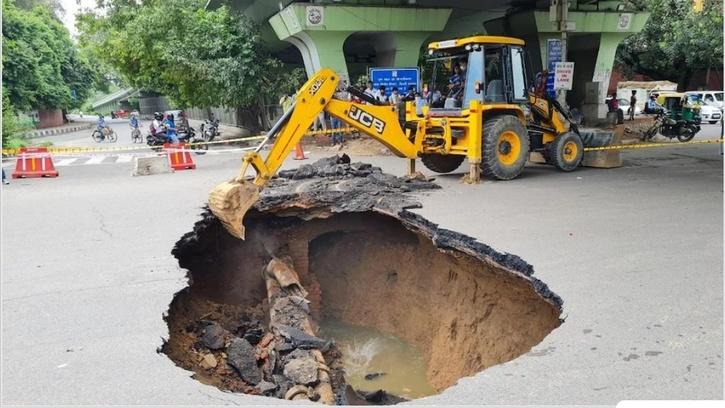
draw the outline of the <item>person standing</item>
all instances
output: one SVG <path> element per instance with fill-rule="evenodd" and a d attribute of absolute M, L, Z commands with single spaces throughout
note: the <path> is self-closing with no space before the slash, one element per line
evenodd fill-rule
<path fill-rule="evenodd" d="M 343 122 L 334 115 L 330 115 L 330 119 L 332 130 L 332 145 L 334 146 L 338 144 L 342 146 L 344 141 L 343 136 L 342 128 Z M 345 90 L 347 87 L 345 82 L 343 81 L 342 87 L 334 94 L 334 98 L 338 100 L 345 101 L 349 101 L 350 99 L 349 94 Z"/>
<path fill-rule="evenodd" d="M 371 81 L 367 81 L 365 91 L 364 89 L 364 94 L 372 98 L 375 98 L 376 96 L 376 91 L 373 87 L 373 83 Z"/>
<path fill-rule="evenodd" d="M 3 167 L 2 172 L 2 183 L 5 185 L 9 185 L 10 183 L 6 176 L 4 169 Z"/>
<path fill-rule="evenodd" d="M 377 98 L 379 102 L 386 105 L 389 103 L 389 99 L 387 95 L 386 94 L 386 89 L 384 85 L 380 85 L 378 94 Z"/>
<path fill-rule="evenodd" d="M 398 106 L 399 103 L 402 102 L 402 98 L 397 87 L 393 87 L 392 90 L 389 100 L 390 105 L 394 106 Z"/>
<path fill-rule="evenodd" d="M 405 102 L 410 101 L 414 101 L 416 98 L 416 91 L 414 86 L 410 85 L 409 87 L 408 85 L 407 93 L 401 99 Z"/>
<path fill-rule="evenodd" d="M 636 94 L 636 90 L 632 90 L 631 92 L 630 101 L 630 106 L 628 110 L 629 119 L 630 121 L 634 119 L 635 113 L 635 106 L 637 102 Z"/>

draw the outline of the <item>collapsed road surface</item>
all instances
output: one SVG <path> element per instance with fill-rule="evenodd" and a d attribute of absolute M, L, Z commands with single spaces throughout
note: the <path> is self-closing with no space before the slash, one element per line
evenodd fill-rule
<path fill-rule="evenodd" d="M 349 163 L 348 156 L 335 156 L 279 174 L 245 218 L 247 233 L 244 241 L 232 237 L 207 210 L 191 232 L 180 238 L 172 252 L 188 272 L 189 286 L 175 295 L 168 312 L 169 338 L 160 349 L 179 366 L 193 372 L 196 379 L 224 390 L 292 399 L 302 398 L 328 403 L 396 403 L 403 399 L 383 392 L 357 392 L 346 385 L 340 350 L 316 334 L 321 319 L 334 319 L 397 336 L 422 350 L 428 383 L 438 392 L 454 384 L 458 379 L 521 356 L 561 324 L 561 299 L 533 275 L 533 267 L 515 255 L 503 254 L 467 236 L 441 228 L 407 209 L 421 207 L 408 193 L 438 188 L 429 181 L 393 177 L 366 163 Z M 287 307 L 282 315 L 277 306 L 281 295 Z M 269 272 L 275 268 L 289 270 L 281 275 Z"/>

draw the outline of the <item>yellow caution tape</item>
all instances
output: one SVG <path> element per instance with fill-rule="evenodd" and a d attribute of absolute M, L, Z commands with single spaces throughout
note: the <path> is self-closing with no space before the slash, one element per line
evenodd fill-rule
<path fill-rule="evenodd" d="M 599 147 L 588 147 L 584 148 L 584 152 L 599 151 L 637 149 L 668 147 L 685 147 L 690 145 L 711 144 L 716 144 L 723 143 L 723 139 L 710 139 L 704 140 L 684 142 L 641 143 L 625 145 L 614 145 Z M 162 146 L 154 146 L 142 145 L 144 146 L 104 147 L 74 147 L 52 146 L 47 147 L 48 152 L 54 154 L 97 153 L 150 150 L 154 148 L 158 149 Z M 190 147 L 194 146 L 223 144 L 259 140 L 265 139 L 268 135 L 260 134 L 260 135 L 213 141 L 209 141 L 190 143 L 186 145 Z M 309 136 L 322 135 L 342 132 L 347 133 L 356 129 L 351 127 L 324 130 L 308 132 L 303 136 Z M 20 148 L 16 149 L 2 149 L 3 156 L 17 156 L 20 152 Z"/>
<path fill-rule="evenodd" d="M 704 140 L 684 142 L 671 142 L 649 143 L 641 143 L 625 145 L 614 145 L 599 147 L 590 147 L 584 148 L 584 152 L 595 151 L 620 150 L 633 149 L 640 149 L 664 147 L 686 147 L 690 145 L 711 144 L 716 144 L 723 143 L 723 139 L 710 139 L 708 140 Z"/>
<path fill-rule="evenodd" d="M 119 152 L 148 150 L 161 148 L 161 146 L 152 146 L 144 145 L 142 146 L 127 146 L 117 147 L 113 146 L 101 147 L 79 147 L 57 146 L 47 146 L 48 153 L 57 154 L 95 153 Z M 221 140 L 190 143 L 185 145 L 189 146 L 211 145 L 260 140 L 265 139 L 268 135 L 260 134 L 260 135 Z M 330 134 L 341 132 L 346 133 L 355 129 L 351 127 L 345 127 L 311 132 L 305 133 L 304 136 L 310 136 Z M 20 148 L 14 149 L 7 149 L 2 149 L 2 155 L 7 156 L 15 156 L 20 154 Z"/>

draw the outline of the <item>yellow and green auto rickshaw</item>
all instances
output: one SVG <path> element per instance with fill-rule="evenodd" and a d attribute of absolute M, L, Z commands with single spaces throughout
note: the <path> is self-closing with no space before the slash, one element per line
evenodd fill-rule
<path fill-rule="evenodd" d="M 645 140 L 650 140 L 658 133 L 667 138 L 676 138 L 682 142 L 690 141 L 700 130 L 700 110 L 701 102 L 694 96 L 681 93 L 665 93 L 659 95 L 656 100 L 657 104 L 662 108 L 657 112 L 657 118 L 652 127 L 645 132 Z"/>

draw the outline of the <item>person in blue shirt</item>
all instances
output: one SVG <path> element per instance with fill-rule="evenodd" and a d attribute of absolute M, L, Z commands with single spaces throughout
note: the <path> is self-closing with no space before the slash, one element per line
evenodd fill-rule
<path fill-rule="evenodd" d="M 135 113 L 132 113 L 129 122 L 129 126 L 130 126 L 132 130 L 131 132 L 132 142 L 136 142 L 136 140 L 141 140 L 141 135 L 139 127 L 139 122 L 137 117 Z"/>
<path fill-rule="evenodd" d="M 166 118 L 163 123 L 166 128 L 166 135 L 170 142 L 171 143 L 178 144 L 179 140 L 176 134 L 176 127 L 174 122 L 174 118 L 173 114 L 168 114 Z"/>
<path fill-rule="evenodd" d="M 656 102 L 656 98 L 655 95 L 651 95 L 649 99 L 646 104 L 645 111 L 645 113 L 659 113 L 664 111 L 664 108 Z"/>
<path fill-rule="evenodd" d="M 97 130 L 99 130 L 104 136 L 106 133 L 106 131 L 107 125 L 105 121 L 104 116 L 101 114 L 98 115 L 97 126 Z"/>
<path fill-rule="evenodd" d="M 132 114 L 130 119 L 129 124 L 130 125 L 132 129 L 137 129 L 139 128 L 139 124 L 138 119 L 135 114 Z"/>

